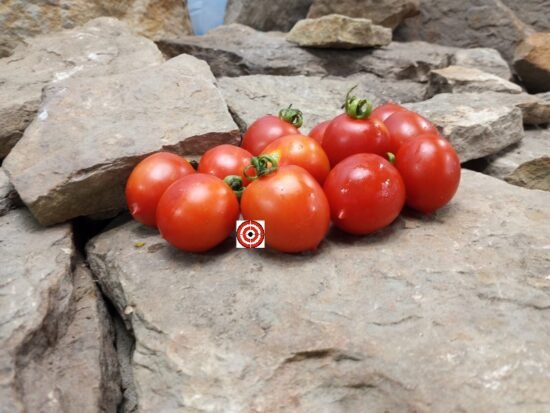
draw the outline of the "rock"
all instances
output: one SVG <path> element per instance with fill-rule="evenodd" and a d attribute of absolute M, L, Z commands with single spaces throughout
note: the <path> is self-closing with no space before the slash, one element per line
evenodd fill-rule
<path fill-rule="evenodd" d="M 550 91 L 550 33 L 535 33 L 530 36 L 521 43 L 515 51 L 514 60 L 514 69 L 528 90 L 533 93 L 545 92 Z"/>
<path fill-rule="evenodd" d="M 0 60 L 0 136 L 0 159 L 4 158 L 21 137 L 24 130 L 34 118 L 40 104 L 42 88 L 51 81 L 56 82 L 72 77 L 94 77 L 109 74 L 122 73 L 162 63 L 164 58 L 153 42 L 133 34 L 125 25 L 114 19 L 108 18 L 102 18 L 91 21 L 81 28 L 29 39 L 26 47 L 19 47 L 11 57 Z"/>
<path fill-rule="evenodd" d="M 395 39 L 403 41 L 419 40 L 451 46 L 466 47 L 490 47 L 498 50 L 507 61 L 511 62 L 513 58 L 513 49 L 532 31 L 531 27 L 519 19 L 514 13 L 499 0 L 473 0 L 466 2 L 458 2 L 454 0 L 421 0 L 420 15 L 405 20 L 395 34 Z"/>
<path fill-rule="evenodd" d="M 124 185 L 133 167 L 147 155 L 160 150 L 168 150 L 184 155 L 200 155 L 207 149 L 218 144 L 238 142 L 239 132 L 220 93 L 211 81 L 212 75 L 205 63 L 189 56 L 179 56 L 159 66 L 123 74 L 83 79 L 71 79 L 53 84 L 45 89 L 45 97 L 39 115 L 27 129 L 23 137 L 4 162 L 3 166 L 23 201 L 41 224 L 49 225 L 65 221 L 78 216 L 100 214 L 125 208 Z M 190 69 L 190 60 L 195 62 L 194 69 Z"/>
<path fill-rule="evenodd" d="M 507 106 L 495 104 L 491 97 L 486 98 L 485 94 L 463 93 L 450 94 L 444 93 L 423 102 L 408 104 L 404 105 L 409 109 L 417 112 L 426 117 L 435 124 L 440 131 L 454 146 L 462 162 L 480 158 L 494 154 L 516 142 L 520 141 L 523 135 L 522 111 L 512 105 Z"/>
<path fill-rule="evenodd" d="M 165 53 L 170 56 L 187 53 L 207 61 L 216 77 L 227 76 L 233 77 L 251 74 L 290 75 L 323 75 L 346 76 L 363 72 L 372 73 L 384 78 L 426 81 L 430 70 L 448 66 L 456 49 L 448 47 L 416 42 L 405 43 L 393 42 L 386 47 L 375 49 L 362 49 L 334 51 L 330 50 L 301 48 L 286 41 L 285 34 L 276 32 L 262 33 L 241 25 L 233 24 L 212 30 L 204 36 L 189 36 L 158 44 Z"/>
<path fill-rule="evenodd" d="M 401 101 L 421 100 L 424 89 L 419 84 L 412 82 L 391 82 L 380 79 L 373 75 L 364 74 L 350 79 L 342 78 L 325 78 L 309 76 L 281 76 L 255 75 L 232 78 L 220 78 L 218 82 L 223 94 L 234 117 L 243 131 L 248 125 L 261 116 L 268 114 L 277 114 L 281 108 L 287 107 L 290 103 L 304 112 L 304 126 L 300 129 L 305 134 L 319 122 L 332 118 L 341 113 L 347 91 L 356 85 L 360 86 L 353 94 L 367 97 L 376 105 L 388 100 Z"/>
<path fill-rule="evenodd" d="M 73 273 L 75 251 L 69 226 L 65 225 L 47 229 L 40 228 L 25 209 L 18 209 L 0 217 L 0 277 L 2 281 L 0 285 L 0 367 L 2 374 L 0 385 L 1 412 L 34 412 L 115 411 L 119 398 L 117 367 L 112 339 L 106 319 L 106 310 L 88 271 L 81 266 Z"/>
<path fill-rule="evenodd" d="M 514 11 L 515 14 L 523 21 L 531 25 L 539 31 L 550 31 L 550 4 L 548 1 L 532 0 L 526 0 L 519 2 L 516 0 L 501 0 L 504 4 Z"/>
<path fill-rule="evenodd" d="M 168 246 L 156 232 L 132 222 L 94 238 L 87 249 L 92 271 L 136 336 L 136 346 L 132 362 L 141 411 L 184 411 L 355 412 L 364 411 L 419 412 L 483 411 L 548 410 L 550 404 L 547 349 L 550 338 L 548 327 L 550 305 L 548 271 L 550 264 L 547 248 L 550 194 L 518 188 L 487 176 L 464 170 L 458 194 L 451 204 L 431 218 L 404 216 L 386 230 L 363 239 L 334 232 L 315 254 L 285 255 L 265 250 L 236 250 L 232 239 L 216 250 L 202 255 L 185 254 Z M 146 243 L 143 248 L 134 248 L 135 241 Z"/>
<path fill-rule="evenodd" d="M 373 24 L 370 19 L 354 18 L 335 14 L 317 18 L 300 20 L 292 29 L 287 36 L 287 40 L 300 46 L 304 47 L 327 48 L 338 48 L 347 49 L 367 47 L 374 47 L 385 46 L 391 43 L 392 35 L 391 30 L 384 27 Z"/>
<path fill-rule="evenodd" d="M 522 93 L 521 87 L 498 76 L 473 68 L 458 66 L 448 66 L 448 67 L 431 71 L 429 80 L 428 97 L 432 96 L 439 93 L 466 93 L 470 92 L 479 93 L 490 91 L 506 93 Z"/>
<path fill-rule="evenodd" d="M 238 23 L 263 31 L 270 31 L 275 30 L 287 32 L 292 28 L 297 21 L 305 17 L 313 0 L 295 0 L 290 2 L 283 0 L 228 0 L 225 15 L 225 24 Z"/>
<path fill-rule="evenodd" d="M 16 208 L 21 205 L 21 202 L 7 175 L 5 174 L 4 170 L 0 166 L 0 216 L 5 215 L 9 211 Z"/>
<path fill-rule="evenodd" d="M 488 158 L 488 166 L 482 171 L 485 173 L 514 184 L 532 189 L 537 189 L 550 191 L 550 131 L 545 129 L 525 130 L 525 137 L 517 144 L 505 149 L 497 154 Z"/>
<path fill-rule="evenodd" d="M 541 99 L 541 95 L 530 95 L 526 93 L 516 94 L 508 94 L 489 92 L 485 92 L 483 95 L 487 103 L 493 105 L 507 105 L 519 107 L 523 114 L 523 122 L 527 125 L 538 125 L 550 123 L 550 100 Z"/>
<path fill-rule="evenodd" d="M 489 48 L 472 48 L 468 49 L 460 49 L 455 52 L 451 63 L 454 65 L 466 67 L 472 67 L 495 75 L 507 80 L 512 79 L 512 74 L 509 66 L 497 50 Z"/>
<path fill-rule="evenodd" d="M 137 33 L 155 40 L 159 40 L 165 37 L 175 37 L 192 33 L 190 21 L 185 0 L 126 0 L 122 3 L 115 0 L 76 0 L 57 2 L 30 2 L 23 0 L 14 0 L 0 10 L 0 19 L 4 27 L 3 32 L 0 36 L 0 57 L 9 56 L 16 45 L 28 42 L 25 38 L 59 31 L 80 26 L 97 17 L 106 16 L 114 17 L 126 22 Z"/>
<path fill-rule="evenodd" d="M 307 18 L 315 18 L 331 14 L 338 14 L 358 18 L 366 18 L 371 20 L 376 24 L 394 29 L 406 18 L 418 14 L 419 0 L 364 0 L 360 1 L 354 0 L 342 0 L 338 1 L 326 0 L 314 0 L 308 13 Z"/>

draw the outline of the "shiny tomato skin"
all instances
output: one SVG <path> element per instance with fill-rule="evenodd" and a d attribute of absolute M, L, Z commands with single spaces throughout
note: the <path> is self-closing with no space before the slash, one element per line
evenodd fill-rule
<path fill-rule="evenodd" d="M 217 176 L 218 178 L 223 179 L 230 175 L 237 175 L 242 178 L 244 187 L 250 182 L 243 176 L 243 171 L 246 166 L 250 165 L 252 156 L 249 152 L 242 148 L 234 145 L 227 144 L 223 144 L 210 149 L 204 153 L 199 163 L 198 170 L 199 173 L 205 173 Z"/>
<path fill-rule="evenodd" d="M 251 124 L 243 136 L 241 147 L 249 152 L 254 156 L 259 155 L 268 144 L 277 139 L 283 136 L 300 133 L 298 129 L 291 124 L 283 120 L 276 116 L 271 115 L 267 115 L 258 119 Z"/>
<path fill-rule="evenodd" d="M 274 141 L 263 150 L 262 154 L 268 154 L 275 155 L 278 161 L 278 166 L 295 165 L 300 166 L 307 171 L 322 185 L 326 177 L 330 171 L 330 164 L 327 156 L 322 147 L 317 141 L 310 137 L 301 135 L 288 135 Z"/>
<path fill-rule="evenodd" d="M 384 122 L 390 134 L 391 140 L 391 152 L 396 154 L 402 144 L 407 141 L 418 137 L 425 134 L 439 135 L 437 128 L 428 120 L 415 112 L 409 111 L 398 111 L 387 118 Z"/>
<path fill-rule="evenodd" d="M 370 118 L 376 119 L 383 122 L 390 116 L 394 113 L 402 111 L 407 111 L 407 109 L 400 105 L 396 103 L 390 102 L 381 105 L 374 109 L 372 113 L 370 114 Z"/>
<path fill-rule="evenodd" d="M 398 171 L 390 162 L 376 154 L 357 154 L 347 158 L 334 167 L 325 181 L 324 189 L 330 204 L 332 220 L 335 225 L 346 232 L 357 235 L 365 235 L 378 230 L 388 225 L 396 219 L 403 207 L 405 200 L 405 187 L 402 179 Z"/>
<path fill-rule="evenodd" d="M 217 177 L 209 174 L 196 173 L 179 179 L 168 188 L 160 199 L 157 210 L 157 220 L 158 228 L 163 238 L 175 247 L 188 252 L 204 252 L 223 242 L 233 231 L 240 212 L 238 201 L 230 187 Z"/>
<path fill-rule="evenodd" d="M 130 212 L 134 219 L 145 225 L 152 226 L 156 226 L 156 211 L 159 200 L 166 189 L 173 183 L 184 176 L 195 173 L 195 171 L 189 162 L 183 158 L 175 154 L 166 152 L 158 152 L 144 159 L 136 165 L 129 177 L 127 182 L 125 191 L 127 203 Z"/>
<path fill-rule="evenodd" d="M 312 129 L 311 130 L 308 135 L 312 138 L 314 139 L 321 144 L 323 140 L 324 134 L 328 126 L 332 120 L 328 120 L 318 124 Z"/>
<path fill-rule="evenodd" d="M 328 201 L 321 187 L 313 177 L 301 167 L 291 165 L 281 167 L 278 171 L 260 178 L 251 183 L 244 192 L 241 201 L 241 208 L 244 219 L 251 220 L 265 220 L 265 227 L 266 245 L 271 248 L 282 252 L 295 253 L 315 250 L 324 238 L 328 230 L 330 222 L 330 214 Z"/>
<path fill-rule="evenodd" d="M 461 174 L 461 167 L 459 157 L 450 143 L 444 139 L 435 139 L 433 135 L 427 135 L 405 142 L 397 153 L 395 162 L 395 166 L 399 171 L 404 181 L 406 189 L 406 202 L 409 207 L 428 214 L 444 206 L 452 199 L 458 188 Z"/>
<path fill-rule="evenodd" d="M 356 119 L 351 117 L 346 114 L 341 114 L 334 119 L 328 126 L 325 132 L 322 145 L 330 161 L 332 167 L 349 156 L 359 153 L 372 153 L 384 156 L 390 149 L 390 137 L 388 131 L 382 122 L 375 119 Z"/>

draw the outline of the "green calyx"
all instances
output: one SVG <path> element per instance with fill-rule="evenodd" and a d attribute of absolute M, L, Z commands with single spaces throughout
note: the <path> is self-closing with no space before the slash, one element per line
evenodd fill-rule
<path fill-rule="evenodd" d="M 251 164 L 244 169 L 243 174 L 248 180 L 252 181 L 269 174 L 275 172 L 278 168 L 278 163 L 277 158 L 273 155 L 262 155 L 251 158 Z M 255 174 L 249 174 L 252 169 L 255 169 Z"/>
<path fill-rule="evenodd" d="M 294 127 L 299 128 L 303 125 L 303 112 L 298 109 L 292 108 L 292 103 L 287 108 L 279 110 L 279 118 L 284 121 L 293 125 Z"/>
<path fill-rule="evenodd" d="M 387 158 L 388 160 L 391 164 L 395 164 L 395 160 L 396 160 L 395 154 L 391 152 L 387 152 Z"/>
<path fill-rule="evenodd" d="M 243 182 L 241 177 L 237 175 L 229 175 L 224 178 L 224 182 L 229 186 L 237 197 L 239 199 L 240 199 L 245 189 Z"/>
<path fill-rule="evenodd" d="M 372 111 L 373 107 L 372 103 L 367 99 L 361 99 L 351 95 L 352 91 L 358 86 L 354 85 L 346 94 L 346 99 L 345 103 L 343 107 L 347 115 L 353 118 L 358 119 L 365 119 L 369 117 Z"/>

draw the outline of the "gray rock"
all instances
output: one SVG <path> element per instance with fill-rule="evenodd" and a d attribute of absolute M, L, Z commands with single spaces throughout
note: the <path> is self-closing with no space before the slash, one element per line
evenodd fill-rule
<path fill-rule="evenodd" d="M 547 326 L 550 321 L 548 230 L 550 193 L 525 190 L 475 172 L 463 171 L 460 189 L 452 203 L 431 218 L 402 216 L 387 230 L 366 238 L 348 237 L 334 232 L 313 255 L 284 255 L 264 250 L 236 250 L 233 241 L 206 255 L 183 254 L 168 246 L 157 233 L 133 222 L 98 236 L 87 246 L 92 271 L 135 333 L 136 347 L 132 361 L 141 412 L 212 411 L 325 412 L 389 411 L 393 412 L 522 411 L 543 412 L 550 408 L 547 348 L 550 336 Z M 145 242 L 144 248 L 134 248 L 134 241 Z"/>
<path fill-rule="evenodd" d="M 521 1 L 513 0 L 501 0 L 504 4 L 514 11 L 519 18 L 525 22 L 531 25 L 539 31 L 544 32 L 550 31 L 550 2 L 537 0 L 525 0 Z"/>
<path fill-rule="evenodd" d="M 505 61 L 497 50 L 489 48 L 472 48 L 468 49 L 460 49 L 456 51 L 452 59 L 452 64 L 455 65 L 467 67 L 472 67 L 495 75 L 507 80 L 512 79 L 512 74 L 507 62 Z"/>
<path fill-rule="evenodd" d="M 216 76 L 239 76 L 251 74 L 292 75 L 324 75 L 347 76 L 362 72 L 372 73 L 385 78 L 426 81 L 430 69 L 447 67 L 457 49 L 420 42 L 403 43 L 392 42 L 389 46 L 377 49 L 333 50 L 311 49 L 301 48 L 286 41 L 285 34 L 276 32 L 262 33 L 241 25 L 233 24 L 212 30 L 204 36 L 189 36 L 160 43 L 161 49 L 169 56 L 188 53 L 208 62 Z"/>
<path fill-rule="evenodd" d="M 376 24 L 394 29 L 406 18 L 418 14 L 419 0 L 363 0 L 359 1 L 355 0 L 341 0 L 337 1 L 327 0 L 315 0 L 308 12 L 308 18 L 314 18 L 335 13 L 352 17 L 370 19 Z"/>
<path fill-rule="evenodd" d="M 22 204 L 15 190 L 4 170 L 0 166 L 0 216 L 5 215 L 9 211 L 16 208 Z"/>
<path fill-rule="evenodd" d="M 514 48 L 534 29 L 521 20 L 507 7 L 499 0 L 475 0 L 459 2 L 455 0 L 422 0 L 419 15 L 405 20 L 396 32 L 394 38 L 401 41 L 420 40 L 452 46 L 465 47 L 490 47 L 498 50 L 507 61 L 512 62 Z"/>
<path fill-rule="evenodd" d="M 36 119 L 27 129 L 24 136 L 2 165 L 22 199 L 41 224 L 50 225 L 83 215 L 94 215 L 125 208 L 124 191 L 125 182 L 133 167 L 147 155 L 160 150 L 168 150 L 184 155 L 200 155 L 208 148 L 223 143 L 238 142 L 239 132 L 229 113 L 221 94 L 211 81 L 212 76 L 206 64 L 188 56 L 179 56 L 159 66 L 123 74 L 83 79 L 71 79 L 46 87 L 44 102 Z M 195 62 L 195 68 L 190 70 L 190 59 Z"/>
<path fill-rule="evenodd" d="M 550 156 L 545 156 L 524 163 L 517 168 L 511 175 L 506 178 L 506 182 L 519 186 L 531 189 L 536 189 L 550 192 Z"/>
<path fill-rule="evenodd" d="M 73 77 L 95 77 L 109 74 L 122 73 L 162 63 L 163 59 L 160 52 L 153 42 L 133 34 L 127 26 L 113 18 L 99 18 L 88 23 L 81 28 L 46 35 L 27 40 L 27 45 L 19 47 L 12 56 L 0 60 L 0 136 L 0 159 L 4 158 L 21 137 L 24 130 L 34 118 L 40 104 L 42 88 L 51 81 L 56 82 Z"/>
<path fill-rule="evenodd" d="M 341 106 L 344 102 L 347 91 L 355 85 L 359 85 L 358 89 L 354 91 L 354 95 L 367 97 L 376 105 L 389 100 L 401 102 L 407 102 L 421 100 L 425 89 L 417 83 L 404 81 L 398 82 L 385 81 L 369 74 L 364 74 L 349 78 L 323 78 L 311 76 L 279 76 L 255 75 L 232 78 L 220 78 L 218 83 L 230 109 L 242 130 L 246 129 L 248 125 L 258 118 L 266 114 L 277 114 L 280 109 L 286 107 L 290 104 L 304 112 L 304 125 L 301 130 L 305 134 L 319 122 L 332 118 L 342 112 Z"/>
<path fill-rule="evenodd" d="M 516 94 L 508 94 L 489 92 L 485 92 L 483 99 L 486 99 L 487 104 L 498 105 L 512 105 L 521 109 L 523 116 L 523 122 L 527 125 L 535 125 L 548 124 L 550 121 L 550 100 L 543 98 L 543 95 L 531 95 L 526 93 Z"/>
<path fill-rule="evenodd" d="M 550 92 L 550 33 L 535 33 L 526 38 L 517 48 L 514 55 L 514 68 L 518 76 L 529 91 L 533 93 Z"/>
<path fill-rule="evenodd" d="M 511 82 L 500 77 L 477 69 L 453 65 L 442 69 L 432 70 L 429 77 L 428 98 L 439 93 L 470 93 L 468 92 L 480 93 L 488 91 L 507 93 L 522 93 L 521 87 Z"/>
<path fill-rule="evenodd" d="M 225 19 L 225 23 L 240 23 L 262 31 L 268 31 L 273 30 L 286 31 L 290 30 L 297 21 L 305 17 L 313 0 L 294 0 L 290 2 L 285 0 L 228 0 L 226 8 Z"/>
<path fill-rule="evenodd" d="M 462 162 L 480 158 L 494 154 L 507 147 L 521 140 L 523 135 L 522 111 L 512 105 L 507 106 L 494 104 L 492 98 L 486 98 L 486 94 L 476 94 L 472 93 L 454 94 L 443 93 L 423 102 L 408 104 L 404 105 L 411 110 L 415 111 L 426 117 L 436 125 L 441 132 L 454 146 Z"/>
<path fill-rule="evenodd" d="M 355 48 L 387 46 L 391 43 L 392 33 L 390 29 L 376 25 L 370 19 L 356 18 L 335 14 L 331 14 L 323 17 L 300 20 L 291 30 L 287 36 L 287 40 L 302 47 L 350 49 Z"/>

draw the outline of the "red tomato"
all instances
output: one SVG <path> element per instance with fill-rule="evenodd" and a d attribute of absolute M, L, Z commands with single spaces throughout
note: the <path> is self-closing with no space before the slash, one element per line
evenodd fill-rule
<path fill-rule="evenodd" d="M 309 137 L 301 135 L 290 135 L 278 139 L 274 141 L 263 150 L 262 154 L 270 154 L 276 157 L 279 166 L 294 165 L 300 166 L 307 171 L 322 185 L 326 177 L 330 171 L 330 164 L 328 158 L 320 144 L 315 140 Z"/>
<path fill-rule="evenodd" d="M 360 235 L 367 234 L 378 230 L 390 224 L 399 214 L 405 202 L 405 187 L 402 179 L 396 168 L 384 158 L 374 154 L 357 154 L 347 158 L 332 169 L 325 182 L 324 189 L 329 201 L 332 219 L 335 225 L 348 233 Z"/>
<path fill-rule="evenodd" d="M 241 147 L 245 149 L 255 156 L 259 155 L 268 144 L 277 139 L 283 136 L 301 133 L 297 130 L 302 124 L 303 121 L 302 112 L 289 106 L 287 109 L 284 109 L 279 112 L 279 117 L 268 115 L 262 117 L 253 122 L 248 128 L 243 137 Z"/>
<path fill-rule="evenodd" d="M 370 116 L 370 118 L 379 120 L 383 122 L 391 115 L 396 112 L 403 111 L 407 111 L 407 109 L 400 105 L 392 102 L 388 102 L 381 105 L 374 109 Z"/>
<path fill-rule="evenodd" d="M 399 111 L 401 112 L 396 112 L 387 118 L 384 122 L 391 136 L 391 147 L 390 152 L 396 154 L 402 144 L 406 141 L 425 134 L 429 134 L 440 135 L 436 127 L 429 121 L 417 113 L 409 111 Z"/>
<path fill-rule="evenodd" d="M 332 120 L 328 120 L 318 124 L 310 131 L 309 136 L 314 139 L 321 144 L 323 140 L 324 134 L 328 126 Z"/>
<path fill-rule="evenodd" d="M 405 142 L 401 147 L 396 156 L 395 166 L 400 172 L 406 186 L 406 202 L 408 206 L 425 213 L 430 213 L 447 204 L 452 198 L 456 192 L 459 184 L 461 172 L 460 160 L 451 144 L 443 138 L 438 139 L 431 135 L 425 135 Z"/>
<path fill-rule="evenodd" d="M 236 175 L 241 177 L 245 187 L 250 182 L 243 176 L 243 171 L 246 166 L 250 165 L 252 156 L 249 152 L 242 148 L 234 145 L 224 144 L 215 147 L 205 152 L 200 161 L 198 168 L 198 173 L 205 173 L 217 176 L 218 178 L 223 179 L 230 175 Z"/>
<path fill-rule="evenodd" d="M 219 244 L 229 236 L 235 227 L 235 223 L 239 216 L 239 205 L 237 199 L 228 185 L 214 175 L 196 173 L 182 178 L 171 185 L 162 196 L 159 202 L 157 210 L 157 218 L 158 228 L 163 238 L 177 248 L 191 252 L 204 252 Z"/>
<path fill-rule="evenodd" d="M 186 175 L 195 173 L 195 171 L 189 162 L 177 155 L 166 152 L 160 152 L 149 156 L 136 165 L 128 179 L 125 192 L 128 207 L 133 218 L 145 225 L 156 226 L 156 211 L 159 200 L 163 193 L 172 183 Z"/>
<path fill-rule="evenodd" d="M 252 182 L 245 191 L 241 199 L 241 208 L 244 219 L 251 220 L 265 220 L 265 226 L 266 244 L 271 248 L 284 252 L 296 253 L 311 250 L 315 250 L 326 234 L 330 223 L 330 213 L 327 199 L 322 189 L 315 179 L 301 167 L 290 165 L 281 168 Z"/>

